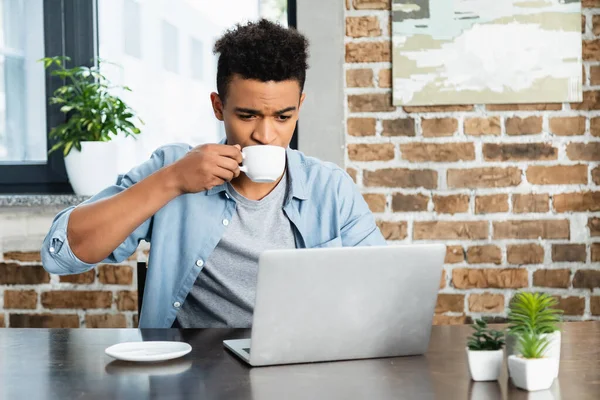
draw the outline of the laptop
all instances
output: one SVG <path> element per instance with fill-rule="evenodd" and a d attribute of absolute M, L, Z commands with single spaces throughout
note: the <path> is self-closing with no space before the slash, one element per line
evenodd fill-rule
<path fill-rule="evenodd" d="M 425 353 L 428 347 L 441 272 L 446 251 L 444 245 L 438 244 L 277 250 L 263 252 L 259 258 L 258 277 L 251 335 L 250 339 L 224 340 L 223 345 L 250 366 L 259 366 L 416 355 Z"/>

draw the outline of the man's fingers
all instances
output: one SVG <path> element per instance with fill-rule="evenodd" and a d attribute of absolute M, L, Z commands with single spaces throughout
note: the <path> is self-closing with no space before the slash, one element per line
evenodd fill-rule
<path fill-rule="evenodd" d="M 228 182 L 232 180 L 235 176 L 234 172 L 228 169 L 216 166 L 215 171 L 215 176 L 223 180 Z"/>
<path fill-rule="evenodd" d="M 228 157 L 234 160 L 239 164 L 242 162 L 242 157 L 241 148 L 239 145 L 231 146 L 227 145 L 223 145 L 218 147 L 218 153 L 223 156 Z"/>

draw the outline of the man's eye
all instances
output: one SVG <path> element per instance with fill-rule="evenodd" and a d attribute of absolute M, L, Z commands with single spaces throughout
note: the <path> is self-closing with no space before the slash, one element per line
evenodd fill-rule
<path fill-rule="evenodd" d="M 281 121 L 286 121 L 290 119 L 291 117 L 292 116 L 287 116 L 281 115 L 277 117 L 279 118 L 278 119 Z"/>
<path fill-rule="evenodd" d="M 252 115 L 239 115 L 240 118 L 244 120 L 248 120 L 253 118 L 254 117 L 256 116 Z"/>

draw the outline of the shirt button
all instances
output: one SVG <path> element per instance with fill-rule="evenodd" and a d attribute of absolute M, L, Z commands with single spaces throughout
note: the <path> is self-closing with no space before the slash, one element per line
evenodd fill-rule
<path fill-rule="evenodd" d="M 196 265 L 199 267 L 201 267 L 205 264 L 204 263 L 202 259 L 200 259 L 196 261 Z"/>
<path fill-rule="evenodd" d="M 228 193 L 225 193 L 225 196 L 228 200 L 230 197 Z"/>
<path fill-rule="evenodd" d="M 172 305 L 176 308 L 178 308 L 182 305 L 181 304 L 180 302 L 176 302 Z"/>
<path fill-rule="evenodd" d="M 224 226 L 228 226 L 229 225 L 229 221 L 228 219 L 224 219 L 222 222 Z"/>
<path fill-rule="evenodd" d="M 49 250 L 50 253 L 55 253 L 55 248 L 54 247 L 50 247 Z"/>

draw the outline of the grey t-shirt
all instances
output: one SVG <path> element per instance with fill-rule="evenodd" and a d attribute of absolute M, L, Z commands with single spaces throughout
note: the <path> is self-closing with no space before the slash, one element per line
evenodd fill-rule
<path fill-rule="evenodd" d="M 220 328 L 224 327 L 241 328 L 251 327 L 255 298 L 259 254 L 265 250 L 295 248 L 295 241 L 291 224 L 283 210 L 287 189 L 287 173 L 273 191 L 259 201 L 252 201 L 237 193 L 232 186 L 228 184 L 227 193 L 236 200 L 236 210 L 223 236 L 201 271 L 185 301 L 177 315 L 175 325 L 184 328 Z"/>

